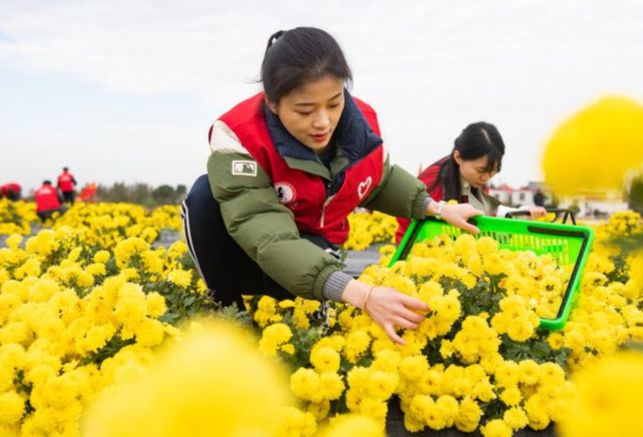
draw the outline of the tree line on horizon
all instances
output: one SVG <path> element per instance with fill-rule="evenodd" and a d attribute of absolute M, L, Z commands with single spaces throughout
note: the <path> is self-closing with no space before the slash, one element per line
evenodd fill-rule
<path fill-rule="evenodd" d="M 184 199 L 187 194 L 187 185 L 180 184 L 175 187 L 166 184 L 155 187 L 145 183 L 139 183 L 127 184 L 123 182 L 117 182 L 110 186 L 99 184 L 97 187 L 97 201 L 104 202 L 121 202 L 139 204 L 148 207 L 152 207 L 170 204 L 178 204 Z M 624 195 L 631 210 L 643 214 L 643 175 L 639 175 L 631 180 L 630 184 Z"/>
<path fill-rule="evenodd" d="M 101 184 L 97 184 L 96 201 L 101 202 L 111 202 L 115 203 L 119 202 L 137 204 L 147 207 L 154 207 L 164 205 L 178 204 L 183 200 L 187 193 L 187 185 L 180 184 L 175 187 L 165 184 L 155 187 L 148 184 L 139 182 L 131 184 L 127 184 L 123 182 L 116 182 L 110 186 Z"/>

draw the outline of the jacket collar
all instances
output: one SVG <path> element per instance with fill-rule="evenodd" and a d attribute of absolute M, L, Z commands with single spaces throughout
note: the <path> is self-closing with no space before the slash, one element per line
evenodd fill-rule
<path fill-rule="evenodd" d="M 361 111 L 348 91 L 344 89 L 345 106 L 331 141 L 335 141 L 343 156 L 347 158 L 349 166 L 358 161 L 382 144 L 382 139 L 374 133 Z M 292 136 L 283 125 L 280 120 L 264 103 L 263 108 L 267 126 L 272 140 L 279 154 L 290 163 L 292 159 L 319 162 L 317 156 L 314 151 L 305 146 Z"/>

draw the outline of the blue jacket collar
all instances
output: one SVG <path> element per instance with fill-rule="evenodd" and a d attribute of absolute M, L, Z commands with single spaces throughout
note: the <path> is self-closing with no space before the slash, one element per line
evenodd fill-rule
<path fill-rule="evenodd" d="M 382 140 L 371 128 L 349 92 L 345 88 L 345 106 L 331 141 L 335 141 L 337 145 L 349 161 L 349 166 L 366 156 L 377 147 L 382 144 Z M 278 117 L 264 105 L 264 113 L 270 136 L 277 150 L 281 156 L 304 160 L 317 161 L 317 157 L 314 151 L 305 146 L 292 136 L 283 125 Z"/>

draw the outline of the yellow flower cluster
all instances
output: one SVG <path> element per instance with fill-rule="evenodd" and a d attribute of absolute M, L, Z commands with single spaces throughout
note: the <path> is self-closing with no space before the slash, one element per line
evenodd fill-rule
<path fill-rule="evenodd" d="M 565 413 L 558 429 L 562 437 L 595 437 L 611 435 L 618 436 L 636 436 L 643 435 L 643 422 L 640 416 L 641 407 L 643 399 L 643 351 L 638 350 L 618 353 L 586 368 L 573 377 L 577 388 L 577 392 L 565 407 Z"/>
<path fill-rule="evenodd" d="M 289 401 L 284 375 L 275 367 L 261 358 L 257 352 L 254 342 L 237 328 L 219 324 L 212 326 L 205 324 L 187 336 L 159 359 L 156 364 L 151 365 L 144 376 L 107 390 L 87 416 L 86 437 L 121 437 L 199 435 L 224 436 L 259 435 L 265 436 L 277 435 L 280 425 L 280 419 Z"/>
<path fill-rule="evenodd" d="M 165 300 L 157 293 L 144 294 L 140 285 L 128 282 L 124 275 L 112 276 L 90 292 L 80 297 L 75 290 L 64 285 L 57 279 L 46 274 L 39 277 L 29 276 L 22 280 L 9 279 L 3 283 L 0 298 L 0 392 L 3 398 L 12 402 L 11 414 L 0 418 L 0 423 L 13 428 L 16 434 L 20 428 L 23 436 L 48 435 L 54 429 L 62 435 L 74 435 L 78 426 L 78 417 L 84 407 L 102 388 L 129 377 L 132 372 L 137 373 L 151 358 L 150 348 L 159 345 L 166 335 L 166 326 L 157 319 L 165 313 Z M 111 349 L 116 353 L 112 357 L 102 356 Z"/>
<path fill-rule="evenodd" d="M 38 218 L 36 214 L 36 208 L 34 203 L 21 201 L 14 202 L 3 198 L 0 201 L 0 235 L 16 234 L 27 235 L 31 233 L 31 223 L 35 222 Z"/>
<path fill-rule="evenodd" d="M 578 413 L 601 404 L 578 406 L 576 389 L 567 375 L 593 366 L 628 340 L 643 340 L 643 254 L 624 252 L 610 240 L 643 234 L 643 220 L 635 213 L 614 214 L 610 221 L 596 227 L 596 243 L 585 270 L 579 300 L 565 329 L 556 333 L 538 330 L 538 320 L 556 311 L 567 277 L 549 256 L 501 250 L 491 238 L 441 238 L 416 245 L 409 259 L 387 269 L 392 247 L 383 247 L 381 264 L 367 268 L 360 280 L 373 285 L 392 287 L 426 302 L 430 309 L 418 330 L 400 332 L 408 345 L 398 346 L 365 314 L 352 307 L 332 304 L 324 321 L 319 319 L 320 302 L 295 299 L 278 302 L 266 296 L 246 299 L 251 319 L 262 329 L 260 341 L 251 345 L 233 329 L 192 326 L 180 332 L 174 325 L 210 308 L 203 284 L 189 263 L 186 245 L 179 241 L 166 248 L 152 246 L 164 228 L 178 229 L 178 208 L 168 207 L 149 213 L 134 205 L 95 205 L 76 206 L 68 214 L 51 222 L 53 226 L 26 240 L 20 234 L 11 235 L 0 250 L 0 436 L 80 435 L 80 424 L 89 404 L 100 397 L 99 405 L 87 418 L 87 436 L 120 436 L 129 433 L 164 435 L 202 432 L 219 435 L 323 436 L 382 435 L 391 399 L 397 398 L 408 430 L 456 428 L 467 432 L 479 429 L 483 436 L 508 436 L 523 428 L 541 429 L 564 418 L 569 405 Z M 587 396 L 617 396 L 600 390 L 597 382 L 581 386 L 577 393 Z M 265 367 L 281 360 L 293 367 L 289 378 Z M 159 356 L 159 347 L 173 338 L 180 340 L 175 351 Z M 634 370 L 633 363 L 611 365 L 604 375 Z M 637 405 L 637 388 L 624 394 L 630 405 Z M 296 408 L 283 391 L 287 386 L 299 401 Z M 263 416 L 252 399 L 259 400 L 269 413 Z M 253 348 L 268 358 L 257 361 Z M 373 221 L 375 214 L 356 214 Z"/>
<path fill-rule="evenodd" d="M 52 229 L 46 229 L 26 240 L 19 234 L 10 235 L 0 250 L 0 411 L 0 436 L 79 435 L 79 418 L 87 406 L 104 388 L 137 378 L 155 357 L 153 350 L 178 330 L 166 322 L 182 320 L 189 315 L 202 290 L 191 270 L 181 263 L 188 249 L 183 242 L 153 249 L 150 244 L 163 227 L 176 225 L 179 210 L 166 208 L 157 213 L 147 214 L 132 205 L 99 205 L 78 205 L 71 210 L 66 225 L 61 217 Z M 122 229 L 97 226 L 98 222 L 123 222 Z M 133 233 L 133 226 L 146 226 Z"/>
<path fill-rule="evenodd" d="M 368 248 L 371 244 L 383 242 L 393 243 L 398 224 L 394 217 L 375 211 L 373 212 L 357 212 L 350 214 L 348 218 L 351 230 L 348 240 L 344 243 L 343 248 L 347 250 L 352 250 L 359 251 Z"/>
<path fill-rule="evenodd" d="M 291 406 L 292 396 L 288 391 L 285 370 L 260 355 L 250 334 L 228 323 L 206 322 L 191 323 L 181 334 L 181 341 L 171 345 L 158 359 L 148 365 L 146 373 L 104 390 L 85 418 L 84 437 L 136 437 L 144 435 L 165 436 L 191 435 L 233 437 L 249 435 L 271 437 L 351 437 L 355 435 L 371 437 L 385 437 L 382 431 L 370 418 L 350 415 L 337 415 L 327 427 L 318 427 L 314 412 L 305 412 Z M 343 387 L 336 387 L 338 381 L 329 373 L 323 373 L 317 382 L 324 396 L 336 397 Z M 0 397 L 0 405 L 13 406 L 18 400 L 8 396 L 6 400 Z M 293 375 L 290 380 L 305 379 L 307 375 Z M 14 414 L 12 409 L 6 415 Z"/>
<path fill-rule="evenodd" d="M 254 319 L 260 327 L 264 328 L 270 323 L 280 322 L 286 318 L 292 322 L 294 328 L 307 331 L 310 326 L 310 321 L 309 316 L 319 309 L 320 305 L 319 301 L 314 301 L 298 298 L 294 300 L 285 300 L 277 302 L 272 298 L 268 296 L 264 296 L 259 299 L 256 310 L 253 315 Z"/>
<path fill-rule="evenodd" d="M 497 242 L 488 236 L 477 239 L 466 233 L 453 242 L 447 235 L 414 246 L 408 261 L 398 263 L 394 268 L 404 277 L 412 279 L 418 284 L 422 284 L 429 278 L 434 280 L 447 279 L 460 281 L 468 290 L 480 285 L 480 279 L 486 280 L 498 277 L 498 284 L 490 280 L 490 292 L 496 287 L 504 288 L 509 296 L 519 296 L 527 308 L 542 318 L 555 318 L 562 301 L 562 297 L 567 285 L 568 274 L 564 269 L 559 267 L 551 256 L 539 256 L 530 251 L 513 251 L 499 248 Z M 405 287 L 400 288 L 399 278 L 394 278 L 391 283 L 383 283 L 404 290 Z M 523 314 L 514 314 L 512 318 L 516 321 L 529 321 L 531 317 L 517 317 Z M 368 270 L 364 272 L 367 278 L 373 274 Z M 498 326 L 501 326 L 501 320 L 497 320 Z M 530 330 L 526 325 L 521 329 Z M 530 325 L 534 321 L 532 315 Z"/>
<path fill-rule="evenodd" d="M 258 324 L 264 328 L 264 337 L 273 339 L 272 347 L 264 352 L 300 366 L 291 376 L 291 391 L 301 400 L 301 413 L 312 413 L 320 422 L 343 404 L 348 411 L 370 417 L 383 429 L 390 401 L 394 396 L 398 398 L 407 429 L 416 432 L 426 428 L 438 430 L 454 427 L 465 433 L 479 429 L 483 436 L 509 436 L 526 426 L 538 431 L 563 418 L 565 408 L 576 393 L 576 388 L 566 375 L 609 355 L 628 340 L 641 340 L 643 287 L 633 269 L 642 259 L 622 253 L 607 244 L 612 238 L 637 234 L 643 225 L 641 217 L 633 213 L 615 214 L 611 221 L 596 227 L 597 242 L 583 278 L 581 297 L 564 330 L 551 332 L 538 329 L 539 319 L 556 313 L 566 286 L 566 273 L 550 256 L 500 249 L 494 240 L 463 235 L 455 241 L 445 237 L 415 245 L 408 259 L 387 268 L 392 249 L 384 248 L 381 263 L 367 268 L 360 279 L 368 284 L 393 287 L 427 303 L 430 310 L 417 330 L 401 332 L 407 346 L 396 345 L 367 315 L 352 307 L 337 305 L 329 324 L 322 329 L 323 335 L 313 343 L 303 341 L 302 322 L 293 323 L 291 301 L 280 303 L 268 297 L 262 298 L 253 314 Z M 280 352 L 282 345 L 294 346 L 296 351 Z M 311 328 L 304 328 L 310 337 L 316 326 L 311 320 Z M 307 351 L 307 361 L 293 360 Z M 283 333 L 279 343 L 272 327 Z"/>
<path fill-rule="evenodd" d="M 586 268 L 581 287 L 582 295 L 563 333 L 551 335 L 549 339 L 553 347 L 566 347 L 571 351 L 567 363 L 570 370 L 575 371 L 613 352 L 622 344 L 628 341 L 643 341 L 643 313 L 641 304 L 643 300 L 643 279 L 641 271 L 643 264 L 643 250 L 632 253 L 622 253 L 618 246 L 610 244 L 610 240 L 638 235 L 643 231 L 643 221 L 640 215 L 630 212 L 614 214 L 608 222 L 596 227 L 596 240 Z"/>
<path fill-rule="evenodd" d="M 547 184 L 553 188 L 555 192 L 562 195 L 575 194 L 584 190 L 602 190 L 607 189 L 620 190 L 629 170 L 640 170 L 643 163 L 643 128 L 643 107 L 638 102 L 622 97 L 605 97 L 594 103 L 567 120 L 559 127 L 547 144 L 543 160 L 543 168 Z M 609 160 L 597 158 L 604 155 L 607 149 L 611 155 Z"/>
<path fill-rule="evenodd" d="M 165 206 L 157 208 L 149 215 L 143 206 L 122 203 L 118 204 L 99 203 L 95 204 L 78 203 L 66 213 L 56 220 L 52 227 L 56 229 L 63 226 L 68 226 L 87 243 L 91 245 L 99 245 L 106 249 L 114 247 L 122 239 L 130 237 L 137 237 L 149 243 L 155 242 L 161 229 L 179 230 L 181 226 L 178 206 Z"/>

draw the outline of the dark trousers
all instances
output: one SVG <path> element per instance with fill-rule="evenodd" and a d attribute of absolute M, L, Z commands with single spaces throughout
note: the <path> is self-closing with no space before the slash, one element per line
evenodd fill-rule
<path fill-rule="evenodd" d="M 67 211 L 67 207 L 63 204 L 61 207 L 53 209 L 37 212 L 38 217 L 40 218 L 42 222 L 44 222 L 48 219 L 52 217 L 54 213 L 58 213 L 61 215 L 65 213 Z"/>
<path fill-rule="evenodd" d="M 235 302 L 243 310 L 241 295 L 268 295 L 281 300 L 295 297 L 263 272 L 257 263 L 250 258 L 228 233 L 222 217 L 220 206 L 213 196 L 207 175 L 203 175 L 196 180 L 182 206 L 181 210 L 184 232 L 189 251 L 207 287 L 215 299 L 225 307 Z M 301 233 L 301 237 L 307 239 L 330 253 L 338 249 L 322 236 Z"/>
<path fill-rule="evenodd" d="M 21 200 L 21 192 L 13 189 L 9 189 L 6 197 L 10 200 L 13 201 L 17 201 Z"/>
<path fill-rule="evenodd" d="M 68 203 L 72 206 L 74 205 L 75 199 L 75 192 L 73 191 L 63 191 L 62 193 L 64 202 L 67 203 Z"/>

